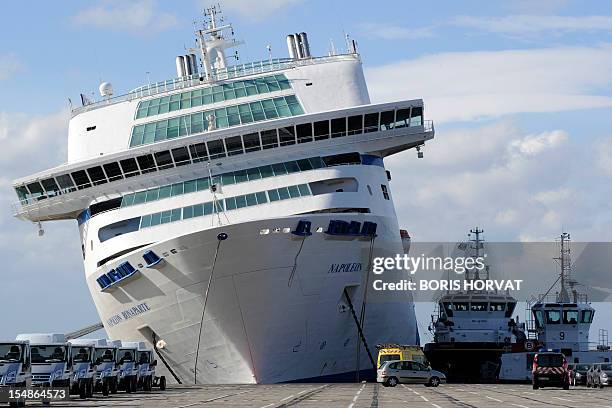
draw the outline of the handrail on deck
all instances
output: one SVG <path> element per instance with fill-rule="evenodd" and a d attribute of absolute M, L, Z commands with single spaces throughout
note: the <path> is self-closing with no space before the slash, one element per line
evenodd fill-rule
<path fill-rule="evenodd" d="M 204 78 L 201 73 L 172 79 L 142 86 L 122 95 L 97 101 L 84 106 L 74 108 L 71 112 L 73 117 L 81 113 L 96 109 L 105 106 L 127 101 L 129 101 L 159 94 L 206 84 L 213 84 L 217 81 L 232 79 L 261 73 L 277 71 L 302 66 L 311 65 L 338 60 L 360 59 L 358 54 L 342 54 L 338 55 L 300 59 L 292 59 L 286 58 L 261 61 L 232 66 L 222 69 L 214 70 L 210 78 Z"/>

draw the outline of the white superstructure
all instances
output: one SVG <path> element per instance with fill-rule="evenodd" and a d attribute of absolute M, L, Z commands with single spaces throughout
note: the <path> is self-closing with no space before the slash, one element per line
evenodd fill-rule
<path fill-rule="evenodd" d="M 492 381 L 497 378 L 500 364 L 500 355 L 506 349 L 510 349 L 525 340 L 524 325 L 512 318 L 517 300 L 507 292 L 483 290 L 448 291 L 437 300 L 437 316 L 432 315 L 432 322 L 429 328 L 433 335 L 434 341 L 425 345 L 425 353 L 433 368 L 443 370 L 451 381 Z M 486 281 L 490 279 L 489 265 L 485 265 L 486 254 L 482 229 L 477 227 L 469 231 L 469 241 L 460 243 L 457 248 L 463 252 L 466 258 L 471 258 L 475 266 L 465 270 L 465 282 Z"/>
<path fill-rule="evenodd" d="M 592 341 L 589 337 L 590 328 L 596 311 L 589 302 L 586 294 L 579 293 L 577 288 L 581 284 L 573 279 L 571 274 L 572 266 L 569 233 L 562 233 L 558 241 L 560 252 L 558 257 L 554 258 L 558 263 L 560 270 L 559 278 L 546 293 L 540 295 L 529 303 L 529 311 L 532 317 L 528 331 L 529 337 L 524 352 L 506 353 L 501 356 L 501 368 L 499 379 L 505 381 L 532 381 L 532 367 L 534 356 L 539 349 L 557 350 L 565 355 L 569 363 L 578 364 L 588 364 L 608 362 L 612 359 L 612 351 L 607 341 L 607 331 L 600 328 L 600 338 L 598 343 Z M 556 293 L 551 293 L 559 282 Z"/>
<path fill-rule="evenodd" d="M 16 216 L 34 222 L 77 219 L 81 236 L 86 280 L 109 337 L 150 343 L 173 379 L 185 383 L 264 383 L 336 377 L 370 367 L 367 352 L 356 353 L 361 344 L 353 313 L 359 316 L 368 345 L 390 342 L 416 343 L 416 322 L 411 296 L 406 293 L 380 294 L 369 290 L 366 284 L 371 258 L 404 252 L 383 158 L 422 145 L 434 135 L 432 123 L 424 120 L 422 99 L 371 105 L 355 44 L 347 54 L 312 58 L 305 33 L 288 36 L 291 57 L 230 66 L 224 50 L 239 43 L 224 36 L 232 27 L 216 25 L 214 8 L 209 11 L 210 24 L 196 33 L 198 47 L 176 60 L 179 78 L 137 88 L 126 95 L 114 96 L 110 83 L 100 87 L 104 98 L 73 110 L 69 128 L 68 163 L 13 182 L 20 201 L 15 207 Z"/>

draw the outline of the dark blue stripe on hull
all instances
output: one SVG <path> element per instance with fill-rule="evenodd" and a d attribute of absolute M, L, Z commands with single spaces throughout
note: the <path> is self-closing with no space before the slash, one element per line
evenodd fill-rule
<path fill-rule="evenodd" d="M 351 371 L 349 372 L 313 377 L 289 381 L 286 383 L 339 383 L 356 382 L 357 378 L 356 375 L 356 371 Z M 373 369 L 366 369 L 364 370 L 360 370 L 359 375 L 359 381 L 366 381 L 371 382 L 376 381 L 376 371 Z"/>

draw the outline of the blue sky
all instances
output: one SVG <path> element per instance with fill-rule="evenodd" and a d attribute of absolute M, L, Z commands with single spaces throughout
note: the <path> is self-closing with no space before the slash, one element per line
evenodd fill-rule
<path fill-rule="evenodd" d="M 239 50 L 240 63 L 267 58 L 266 44 L 271 44 L 274 57 L 286 57 L 285 34 L 306 30 L 315 56 L 326 54 L 331 38 L 341 50 L 345 32 L 358 41 L 373 102 L 423 97 L 428 118 L 436 123 L 436 140 L 426 147 L 424 161 L 409 151 L 386 160 L 393 175 L 392 189 L 401 225 L 408 229 L 415 240 L 459 240 L 476 224 L 485 228 L 489 241 L 551 240 L 565 228 L 579 241 L 612 240 L 612 113 L 612 4 L 602 1 L 462 1 L 408 2 L 404 1 L 232 0 L 222 2 L 227 20 L 233 22 L 237 37 L 247 43 Z M 193 43 L 192 22 L 200 17 L 204 1 L 106 1 L 4 2 L 0 28 L 0 141 L 3 145 L 0 166 L 0 250 L 3 260 L 0 308 L 15 312 L 1 316 L 0 337 L 11 337 L 22 331 L 65 331 L 97 321 L 97 316 L 84 282 L 76 221 L 45 225 L 46 235 L 39 239 L 35 226 L 12 218 L 10 204 L 16 199 L 10 187 L 12 179 L 65 162 L 69 97 L 76 105 L 80 93 L 92 94 L 101 80 L 110 81 L 119 94 L 148 82 L 174 77 L 174 57 Z"/>

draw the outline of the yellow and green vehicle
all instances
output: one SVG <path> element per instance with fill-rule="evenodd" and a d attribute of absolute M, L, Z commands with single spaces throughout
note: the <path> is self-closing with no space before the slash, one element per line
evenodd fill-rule
<path fill-rule="evenodd" d="M 377 344 L 378 355 L 377 367 L 380 368 L 383 363 L 387 361 L 404 360 L 416 361 L 424 364 L 428 364 L 426 358 L 420 346 L 414 345 L 386 344 Z"/>

